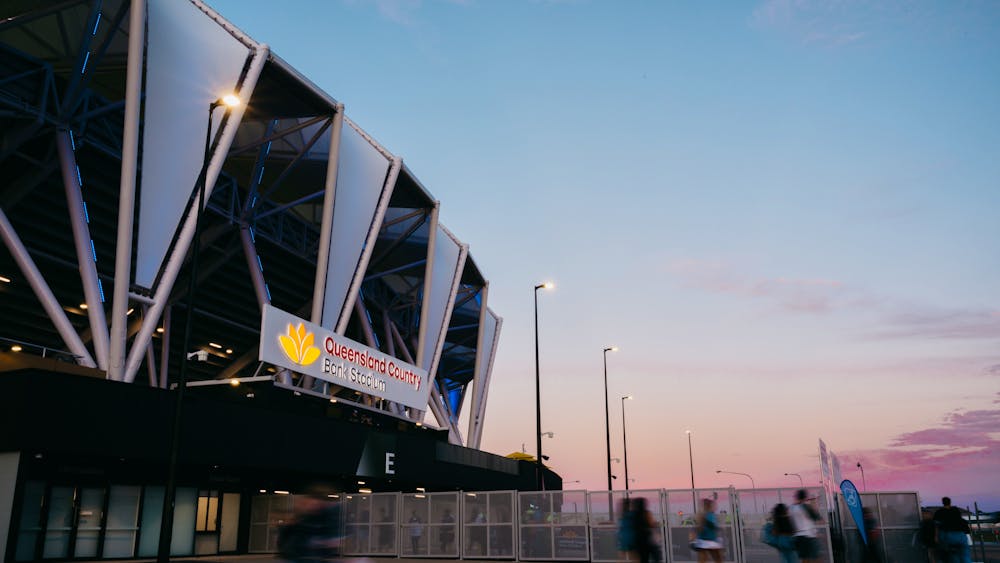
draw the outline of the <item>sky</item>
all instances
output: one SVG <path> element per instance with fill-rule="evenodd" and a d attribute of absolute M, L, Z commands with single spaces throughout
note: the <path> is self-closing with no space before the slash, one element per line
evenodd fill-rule
<path fill-rule="evenodd" d="M 819 480 L 818 440 L 838 455 L 846 477 L 871 490 L 918 491 L 925 506 L 948 494 L 959 504 L 1000 511 L 1000 46 L 1000 4 L 989 2 L 763 0 L 725 3 L 559 0 L 344 0 L 316 1 L 208 0 L 221 14 L 286 60 L 344 105 L 348 116 L 404 161 L 441 204 L 441 222 L 465 242 L 490 284 L 489 306 L 504 319 L 486 414 L 483 449 L 500 454 L 535 449 L 533 286 L 547 280 L 557 287 L 538 293 L 542 424 L 544 453 L 569 488 L 606 489 L 603 347 L 619 346 L 607 359 L 612 458 L 624 459 L 623 434 L 627 434 L 630 488 L 689 488 L 692 474 L 697 487 L 748 486 L 749 478 L 715 471 L 747 473 L 758 487 L 787 487 Z M 613 463 L 619 489 L 624 483 L 623 463 Z"/>

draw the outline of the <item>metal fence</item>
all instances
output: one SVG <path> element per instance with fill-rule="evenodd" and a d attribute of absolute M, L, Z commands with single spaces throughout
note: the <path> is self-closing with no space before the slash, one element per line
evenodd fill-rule
<path fill-rule="evenodd" d="M 623 500 L 643 499 L 653 519 L 653 538 L 663 563 L 688 563 L 698 560 L 690 545 L 697 529 L 697 510 L 705 498 L 714 500 L 720 539 L 724 546 L 724 561 L 735 563 L 763 563 L 778 560 L 776 549 L 761 543 L 761 532 L 776 503 L 793 504 L 796 488 L 729 489 L 598 491 L 386 493 L 330 495 L 341 504 L 344 555 L 422 558 L 503 559 L 534 561 L 590 561 L 608 563 L 628 560 L 618 549 L 617 527 L 621 524 Z M 879 531 L 874 541 L 884 562 L 925 562 L 926 555 L 914 538 L 920 523 L 919 501 L 915 492 L 862 493 L 863 506 L 871 507 Z M 865 546 L 842 500 L 831 510 L 821 488 L 809 488 L 809 492 L 825 520 L 816 527 L 821 548 L 820 561 L 827 563 L 863 560 Z M 275 552 L 278 528 L 292 517 L 294 495 L 261 494 L 252 498 L 249 552 Z"/>
<path fill-rule="evenodd" d="M 917 540 L 921 517 L 918 495 L 914 492 L 875 492 L 860 494 L 863 507 L 870 508 L 873 514 L 876 532 L 869 542 L 878 552 L 881 561 L 925 563 L 928 559 L 926 551 Z M 864 560 L 866 546 L 855 523 L 841 496 L 838 504 L 839 514 L 842 525 L 842 548 L 845 561 L 859 561 Z"/>

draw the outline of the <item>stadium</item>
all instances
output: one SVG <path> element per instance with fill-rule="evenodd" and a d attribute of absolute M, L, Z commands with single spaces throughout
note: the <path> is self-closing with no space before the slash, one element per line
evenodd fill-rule
<path fill-rule="evenodd" d="M 0 5 L 0 235 L 0 372 L 0 550 L 6 561 L 148 557 L 156 553 L 165 491 L 175 487 L 173 555 L 266 551 L 270 524 L 255 520 L 259 508 L 319 482 L 345 492 L 536 489 L 536 465 L 480 451 L 492 367 L 503 320 L 488 306 L 489 282 L 467 246 L 440 221 L 442 206 L 403 160 L 348 117 L 342 104 L 200 0 L 13 0 Z M 559 476 L 544 469 L 545 487 L 561 488 Z"/>

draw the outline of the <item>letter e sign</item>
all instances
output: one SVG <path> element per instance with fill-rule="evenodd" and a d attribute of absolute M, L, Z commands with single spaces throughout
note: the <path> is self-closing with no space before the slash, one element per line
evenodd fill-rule
<path fill-rule="evenodd" d="M 387 452 L 385 455 L 385 474 L 390 475 L 395 475 L 394 463 L 395 453 Z"/>

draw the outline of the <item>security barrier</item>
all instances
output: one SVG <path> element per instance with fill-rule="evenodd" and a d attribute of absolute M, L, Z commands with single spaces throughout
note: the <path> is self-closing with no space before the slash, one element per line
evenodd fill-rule
<path fill-rule="evenodd" d="M 882 561 L 925 561 L 927 556 L 926 551 L 916 539 L 920 524 L 920 513 L 919 500 L 915 492 L 876 492 L 860 494 L 862 506 L 872 511 L 878 532 L 872 540 L 874 548 L 878 550 Z M 850 513 L 841 496 L 838 506 L 843 532 L 842 536 L 843 544 L 842 548 L 847 561 L 859 561 L 864 560 L 865 545 Z"/>
<path fill-rule="evenodd" d="M 515 555 L 514 549 L 516 536 L 515 519 L 515 491 L 495 491 L 493 492 L 466 492 L 461 496 L 462 502 L 463 541 L 462 557 L 468 559 L 514 559 Z"/>
<path fill-rule="evenodd" d="M 777 553 L 774 548 L 765 544 L 760 540 L 762 529 L 769 519 L 774 506 L 780 503 L 790 506 L 795 503 L 795 494 L 798 488 L 771 488 L 765 489 L 736 490 L 737 512 L 739 519 L 739 540 L 743 563 L 768 563 L 775 560 Z M 823 490 L 819 488 L 807 488 L 808 497 L 815 499 L 815 506 L 825 520 L 817 525 L 817 539 L 820 545 L 820 561 L 828 562 L 833 561 L 832 552 L 832 544 L 830 534 L 829 510 Z"/>
<path fill-rule="evenodd" d="M 341 511 L 344 522 L 344 540 L 341 547 L 343 553 L 349 555 L 396 555 L 396 515 L 398 511 L 399 493 L 375 493 L 373 494 L 345 494 L 341 501 Z"/>
<path fill-rule="evenodd" d="M 552 491 L 548 492 L 518 492 L 518 505 L 520 517 L 520 539 L 519 560 L 588 561 L 590 554 L 588 537 L 587 498 L 587 491 Z"/>
<path fill-rule="evenodd" d="M 705 498 L 714 500 L 720 540 L 724 546 L 724 561 L 736 563 L 763 563 L 776 560 L 778 553 L 760 541 L 762 529 L 776 503 L 794 504 L 796 488 L 739 489 L 599 491 L 385 493 L 328 495 L 341 506 L 343 555 L 467 559 L 512 559 L 536 561 L 592 561 L 599 563 L 626 561 L 626 554 L 619 551 L 618 534 L 624 500 L 643 499 L 653 519 L 653 541 L 660 549 L 660 561 L 667 563 L 688 563 L 698 560 L 690 545 L 697 528 L 697 510 Z M 862 504 L 872 509 L 880 532 L 874 540 L 884 560 L 921 561 L 926 555 L 914 539 L 920 523 L 918 495 L 912 492 L 862 493 Z M 829 510 L 822 489 L 810 488 L 808 492 L 825 520 L 817 526 L 821 562 L 861 560 L 864 548 L 857 527 L 840 499 L 838 510 Z M 280 492 L 255 496 L 251 502 L 249 552 L 276 552 L 278 528 L 293 520 L 297 497 Z"/>
<path fill-rule="evenodd" d="M 400 535 L 402 542 L 399 552 L 403 557 L 457 558 L 459 555 L 459 493 L 440 492 L 438 493 L 417 493 L 401 495 L 402 501 L 402 510 L 400 522 Z"/>

